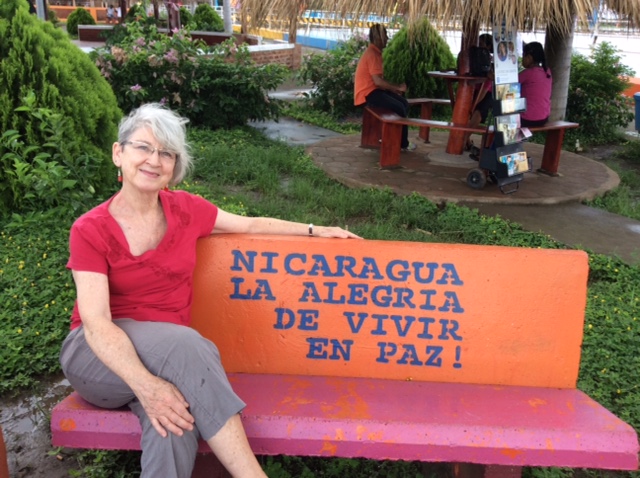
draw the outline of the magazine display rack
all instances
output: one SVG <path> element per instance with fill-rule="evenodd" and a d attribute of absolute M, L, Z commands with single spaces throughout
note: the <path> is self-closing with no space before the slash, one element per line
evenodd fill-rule
<path fill-rule="evenodd" d="M 521 142 L 531 135 L 527 128 L 521 128 L 520 113 L 526 111 L 526 99 L 521 96 L 521 86 L 518 80 L 518 65 L 515 47 L 517 37 L 515 25 L 510 25 L 503 20 L 494 24 L 492 37 L 494 44 L 493 62 L 494 66 L 494 78 L 493 125 L 488 126 L 479 156 L 473 157 L 479 161 L 478 167 L 470 170 L 467 176 L 467 184 L 474 189 L 480 189 L 484 187 L 488 179 L 497 185 L 504 194 L 516 192 L 523 177 L 524 173 L 532 169 Z M 493 138 L 488 142 L 486 138 Z"/>
<path fill-rule="evenodd" d="M 520 96 L 520 83 L 509 83 L 511 84 L 494 85 L 495 96 L 493 105 L 494 121 L 493 127 L 488 127 L 488 132 L 493 132 L 493 143 L 482 149 L 479 159 L 479 168 L 472 169 L 467 176 L 467 183 L 471 188 L 482 189 L 486 183 L 487 178 L 496 184 L 504 194 L 509 194 L 518 190 L 519 184 L 523 178 L 523 174 L 531 169 L 527 155 L 521 143 L 526 137 L 521 127 L 519 113 L 526 110 L 526 99 Z"/>

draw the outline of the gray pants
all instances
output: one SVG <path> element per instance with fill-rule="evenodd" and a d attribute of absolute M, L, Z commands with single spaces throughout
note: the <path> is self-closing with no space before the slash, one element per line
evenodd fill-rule
<path fill-rule="evenodd" d="M 182 437 L 169 433 L 167 438 L 162 438 L 151 424 L 140 403 L 129 387 L 97 358 L 86 342 L 83 327 L 79 327 L 70 333 L 63 343 L 60 360 L 65 375 L 75 390 L 86 400 L 94 405 L 106 408 L 116 408 L 126 405 L 137 415 L 142 427 L 141 448 L 143 452 L 141 461 L 142 471 L 141 477 L 189 478 L 194 465 L 199 437 L 207 440 L 216 434 L 229 418 L 241 411 L 245 405 L 232 390 L 221 364 L 217 347 L 194 330 L 188 327 L 168 323 L 152 322 L 140 322 L 129 319 L 113 320 L 129 337 L 145 367 L 152 373 L 174 384 L 181 392 L 190 405 L 189 411 L 196 418 L 193 432 L 185 431 Z"/>

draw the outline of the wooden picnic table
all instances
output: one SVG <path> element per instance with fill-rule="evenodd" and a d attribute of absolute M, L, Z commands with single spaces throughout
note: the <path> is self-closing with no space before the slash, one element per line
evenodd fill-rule
<path fill-rule="evenodd" d="M 459 74 L 455 71 L 432 71 L 427 73 L 429 77 L 444 79 L 447 83 L 447 87 L 453 108 L 452 123 L 456 125 L 463 126 L 467 125 L 472 112 L 475 86 L 479 83 L 486 81 L 486 77 L 479 77 Z M 446 153 L 457 155 L 463 154 L 464 148 L 464 138 L 465 132 L 461 130 L 451 129 L 449 134 L 449 138 L 446 149 Z M 454 96 L 454 83 L 456 84 Z"/>

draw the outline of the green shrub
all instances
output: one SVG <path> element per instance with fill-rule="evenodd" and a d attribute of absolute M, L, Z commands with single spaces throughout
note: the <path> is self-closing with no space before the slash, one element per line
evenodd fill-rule
<path fill-rule="evenodd" d="M 192 13 L 188 9 L 183 6 L 181 6 L 179 10 L 180 18 L 180 23 L 183 27 L 188 25 L 193 21 L 193 17 Z"/>
<path fill-rule="evenodd" d="M 32 93 L 24 99 L 24 105 L 16 110 L 16 114 L 26 115 L 30 123 L 37 127 L 42 134 L 44 143 L 30 146 L 17 130 L 6 130 L 0 138 L 0 148 L 5 152 L 2 157 L 4 179 L 0 184 L 0 211 L 6 213 L 44 210 L 59 207 L 79 211 L 87 204 L 95 201 L 94 195 L 97 191 L 104 192 L 108 182 L 103 182 L 101 172 L 106 161 L 104 157 L 93 158 L 86 153 L 76 134 L 71 120 L 59 113 L 55 113 L 49 109 L 35 107 L 36 95 Z"/>
<path fill-rule="evenodd" d="M 196 9 L 193 16 L 193 21 L 195 25 L 194 29 L 201 31 L 224 32 L 224 23 L 222 19 L 210 5 L 202 2 Z"/>
<path fill-rule="evenodd" d="M 428 19 L 425 18 L 411 29 L 407 27 L 402 28 L 391 40 L 383 52 L 385 78 L 394 83 L 406 83 L 408 88 L 407 97 L 415 97 L 449 98 L 445 82 L 428 76 L 428 71 L 455 69 L 456 61 L 448 45 L 439 33 L 430 23 Z"/>
<path fill-rule="evenodd" d="M 55 11 L 51 9 L 47 8 L 47 20 L 53 25 L 57 27 L 60 23 L 59 19 Z"/>
<path fill-rule="evenodd" d="M 354 104 L 354 76 L 358 61 L 368 45 L 368 41 L 363 37 L 356 35 L 350 39 L 341 43 L 334 49 L 321 54 L 312 53 L 304 58 L 303 63 L 298 73 L 298 77 L 301 81 L 310 83 L 313 87 L 309 96 L 312 106 L 335 117 L 344 117 L 356 111 Z"/>
<path fill-rule="evenodd" d="M 124 22 L 127 23 L 139 21 L 139 20 L 148 18 L 145 7 L 144 7 L 143 3 L 134 3 L 128 10 L 124 18 Z"/>
<path fill-rule="evenodd" d="M 30 147 L 43 147 L 52 137 L 40 118 L 18 109 L 24 105 L 24 99 L 34 95 L 34 100 L 29 107 L 34 112 L 40 109 L 49 110 L 51 114 L 59 114 L 70 122 L 64 127 L 73 131 L 73 141 L 63 147 L 72 160 L 86 156 L 96 164 L 86 171 L 87 179 L 97 189 L 102 188 L 113 174 L 113 167 L 108 160 L 112 144 L 117 138 L 117 125 L 121 115 L 113 92 L 87 54 L 72 44 L 66 33 L 28 13 L 27 3 L 20 0 L 7 0 L 0 4 L 0 132 L 16 131 L 21 142 Z M 13 164 L 5 155 L 11 151 L 3 143 L 0 147 L 0 156 L 3 166 L 0 170 L 0 184 L 6 184 L 9 167 Z M 13 202 L 6 194 L 0 197 L 0 213 L 11 210 Z"/>
<path fill-rule="evenodd" d="M 279 116 L 278 104 L 268 99 L 267 91 L 274 89 L 284 80 L 287 69 L 280 65 L 270 65 L 258 66 L 253 63 L 245 46 L 238 47 L 230 40 L 211 49 L 200 41 L 193 41 L 188 32 L 181 30 L 170 36 L 159 34 L 153 26 L 131 23 L 126 25 L 126 35 L 118 46 L 94 52 L 93 56 L 105 77 L 111 85 L 122 110 L 129 111 L 145 102 L 161 102 L 190 119 L 192 124 L 216 128 L 245 124 L 250 119 L 260 120 Z"/>
<path fill-rule="evenodd" d="M 635 72 L 620 62 L 621 58 L 616 49 L 610 43 L 602 42 L 596 46 L 589 57 L 576 53 L 572 56 L 568 98 L 566 114 L 567 120 L 579 123 L 581 127 L 577 132 L 586 144 L 601 144 L 615 142 L 619 133 L 619 128 L 627 126 L 634 116 L 631 110 L 632 100 L 622 95 L 627 86 L 627 81 L 625 77 L 633 77 Z"/>
<path fill-rule="evenodd" d="M 88 11 L 83 8 L 78 8 L 70 13 L 67 19 L 67 31 L 70 35 L 77 36 L 78 34 L 78 25 L 95 25 L 96 23 L 94 19 Z"/>
<path fill-rule="evenodd" d="M 125 43 L 130 44 L 136 35 L 149 41 L 155 41 L 161 39 L 164 34 L 158 32 L 158 26 L 153 16 L 148 17 L 145 10 L 140 4 L 134 4 L 128 12 L 123 23 L 116 24 L 112 30 L 104 32 L 105 46 L 108 48 Z"/>

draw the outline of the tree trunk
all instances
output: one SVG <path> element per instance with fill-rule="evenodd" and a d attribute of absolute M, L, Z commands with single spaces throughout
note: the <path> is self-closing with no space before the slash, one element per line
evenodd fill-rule
<path fill-rule="evenodd" d="M 124 19 L 127 13 L 127 0 L 120 0 L 119 7 L 120 5 L 120 17 L 118 18 L 118 22 L 120 23 L 124 23 Z"/>
<path fill-rule="evenodd" d="M 233 29 L 231 13 L 231 9 L 230 0 L 223 0 L 223 11 L 224 29 L 225 33 L 229 34 L 233 33 Z"/>
<path fill-rule="evenodd" d="M 241 32 L 239 33 L 245 34 L 249 34 L 248 25 L 247 10 L 243 1 L 240 7 L 240 16 Z"/>
<path fill-rule="evenodd" d="M 566 34 L 551 26 L 547 26 L 545 40 L 545 53 L 548 66 L 551 70 L 553 81 L 552 88 L 550 121 L 563 120 L 565 117 L 567 104 L 572 52 L 573 48 L 574 24 L 572 24 L 571 31 Z"/>
<path fill-rule="evenodd" d="M 289 12 L 289 21 L 288 44 L 295 44 L 297 39 L 298 19 L 298 6 L 299 2 L 295 1 L 291 8 Z"/>

